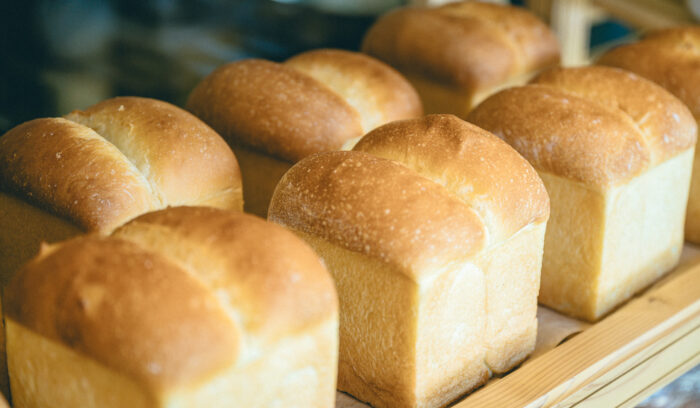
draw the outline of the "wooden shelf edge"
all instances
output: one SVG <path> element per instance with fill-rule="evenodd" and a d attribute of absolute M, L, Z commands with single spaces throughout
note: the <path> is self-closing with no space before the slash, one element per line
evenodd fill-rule
<path fill-rule="evenodd" d="M 634 349 L 625 355 L 621 354 L 616 362 L 611 362 L 609 366 L 588 378 L 585 384 L 552 402 L 546 406 L 556 408 L 571 407 L 592 395 L 632 370 L 638 365 L 659 354 L 672 345 L 690 334 L 700 326 L 700 316 L 693 316 L 680 322 L 649 341 L 645 345 Z"/>
<path fill-rule="evenodd" d="M 666 374 L 655 382 L 632 397 L 619 406 L 619 408 L 636 407 L 641 402 L 654 393 L 682 375 L 700 363 L 700 352 L 693 357 Z"/>
<path fill-rule="evenodd" d="M 581 401 L 568 406 L 579 408 L 617 407 L 637 402 L 639 398 L 635 398 L 646 392 L 652 392 L 674 379 L 672 373 L 680 374 L 678 368 L 683 367 L 700 357 L 700 323 L 693 330 L 639 363 L 632 368 Z"/>
<path fill-rule="evenodd" d="M 525 364 L 498 381 L 486 386 L 454 405 L 455 408 L 502 406 L 535 407 L 568 406 L 597 391 L 613 380 L 647 359 L 664 347 L 681 337 L 700 322 L 700 264 L 677 274 L 660 286 L 647 291 L 592 327 L 560 346 Z"/>

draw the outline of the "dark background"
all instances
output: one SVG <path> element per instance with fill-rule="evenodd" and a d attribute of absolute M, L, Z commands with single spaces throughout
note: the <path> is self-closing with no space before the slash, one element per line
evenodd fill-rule
<path fill-rule="evenodd" d="M 26 1 L 0 1 L 0 135 L 23 121 L 39 117 L 63 115 L 75 109 L 81 109 L 112 96 L 129 95 L 158 98 L 182 106 L 189 92 L 201 78 L 223 63 L 241 58 L 260 57 L 278 61 L 305 50 L 323 47 L 332 47 L 357 50 L 365 31 L 382 12 L 402 4 L 406 0 L 304 0 L 271 1 L 266 0 L 28 0 Z M 618 24 L 603 24 L 593 29 L 592 44 L 628 34 L 628 30 Z M 336 6 L 323 8 L 323 2 Z M 354 4 L 356 10 L 346 10 Z"/>

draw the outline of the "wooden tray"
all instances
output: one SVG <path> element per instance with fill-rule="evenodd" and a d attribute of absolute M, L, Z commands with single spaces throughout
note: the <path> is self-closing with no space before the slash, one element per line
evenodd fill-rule
<path fill-rule="evenodd" d="M 608 316 L 562 344 L 526 362 L 503 377 L 493 379 L 484 386 L 453 405 L 453 408 L 488 407 L 508 408 L 515 407 L 559 408 L 564 407 L 632 407 L 700 362 L 700 248 L 686 244 L 680 266 L 656 284 L 628 302 Z"/>

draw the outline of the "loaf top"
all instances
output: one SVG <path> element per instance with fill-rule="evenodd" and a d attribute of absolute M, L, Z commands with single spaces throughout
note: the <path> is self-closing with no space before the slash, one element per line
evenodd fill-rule
<path fill-rule="evenodd" d="M 422 115 L 422 107 L 415 91 L 400 74 L 385 64 L 363 54 L 337 50 L 317 50 L 301 54 L 282 64 L 256 59 L 238 61 L 222 66 L 205 78 L 191 93 L 186 107 L 224 136 L 230 144 L 248 146 L 293 163 L 313 153 L 340 149 L 347 142 L 360 137 L 372 128 L 389 121 Z"/>
<path fill-rule="evenodd" d="M 636 73 L 661 85 L 686 104 L 696 118 L 700 118 L 700 26 L 688 26 L 663 29 L 650 32 L 640 41 L 636 43 L 620 46 L 609 51 L 600 58 L 598 63 L 622 68 Z"/>
<path fill-rule="evenodd" d="M 204 123 L 186 111 L 164 102 L 146 98 L 120 97 L 101 102 L 83 111 L 76 111 L 63 118 L 46 118 L 29 121 L 14 128 L 0 138 L 0 188 L 70 220 L 85 230 L 105 232 L 144 212 L 172 205 L 197 204 L 240 209 L 242 205 L 240 171 L 235 156 L 222 138 Z"/>
<path fill-rule="evenodd" d="M 447 189 L 396 162 L 358 151 L 340 151 L 313 155 L 299 162 L 284 175 L 277 187 L 271 201 L 268 218 L 272 221 L 302 232 L 318 236 L 344 248 L 377 258 L 402 270 L 408 277 L 417 281 L 445 263 L 467 259 L 484 247 L 483 223 L 472 209 L 451 195 Z"/>
<path fill-rule="evenodd" d="M 288 59 L 284 64 L 308 75 L 316 79 L 338 94 L 359 113 L 363 134 L 383 124 L 396 120 L 421 116 L 423 112 L 421 102 L 415 90 L 405 78 L 393 68 L 378 60 L 361 53 L 330 49 L 322 49 L 305 52 Z"/>
<path fill-rule="evenodd" d="M 526 86 L 507 89 L 489 97 L 468 116 L 469 121 L 503 138 L 539 170 L 565 177 L 602 190 L 625 182 L 646 170 L 694 146 L 696 138 L 697 126 L 690 112 L 679 100 L 659 86 L 632 73 L 609 67 L 593 66 L 580 68 L 554 69 L 543 73 Z"/>
<path fill-rule="evenodd" d="M 297 163 L 281 179 L 271 200 L 268 218 L 294 230 L 319 237 L 341 247 L 373 257 L 396 267 L 409 278 L 417 282 L 443 270 L 447 264 L 468 262 L 488 246 L 502 242 L 529 225 L 546 222 L 549 216 L 549 198 L 541 180 L 531 165 L 512 148 L 495 136 L 452 115 L 445 114 L 393 122 L 382 126 L 364 136 L 351 152 L 335 152 L 313 155 Z"/>
<path fill-rule="evenodd" d="M 337 320 L 337 300 L 332 280 L 314 252 L 291 232 L 249 215 L 210 208 L 179 207 L 143 215 L 117 230 L 113 237 L 85 236 L 47 247 L 18 273 L 5 291 L 5 312 L 8 317 L 42 335 L 59 342 L 115 370 L 133 377 L 154 389 L 170 389 L 204 381 L 233 365 L 254 361 L 271 344 L 285 338 L 304 335 L 305 330 L 331 319 Z"/>
<path fill-rule="evenodd" d="M 559 50 L 556 38 L 546 25 L 526 10 L 517 7 L 476 2 L 459 2 L 435 8 L 408 7 L 396 9 L 381 17 L 370 29 L 366 35 L 362 47 L 363 51 L 384 61 L 404 72 L 427 77 L 450 86 L 456 86 L 478 92 L 497 85 L 508 79 L 559 63 Z"/>
<path fill-rule="evenodd" d="M 363 137 L 354 149 L 397 161 L 435 182 L 447 188 L 451 193 L 476 211 L 485 225 L 488 244 L 503 241 L 527 225 L 547 221 L 549 214 L 549 198 L 541 180 L 531 165 L 510 146 L 494 135 L 454 116 L 445 114 L 394 122 L 378 128 Z"/>

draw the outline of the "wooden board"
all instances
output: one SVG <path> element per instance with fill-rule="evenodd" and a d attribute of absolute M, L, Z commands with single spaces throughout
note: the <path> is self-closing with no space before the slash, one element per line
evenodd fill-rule
<path fill-rule="evenodd" d="M 503 377 L 493 379 L 484 386 L 453 405 L 453 408 L 488 407 L 586 408 L 609 407 L 632 407 L 648 396 L 700 362 L 700 248 L 686 245 L 681 263 L 673 272 L 602 320 L 590 326 L 566 342 L 529 360 Z M 345 395 L 339 395 L 337 408 L 362 408 L 367 407 Z"/>
<path fill-rule="evenodd" d="M 490 383 L 455 405 L 454 408 L 483 407 L 605 407 L 632 406 L 662 386 L 700 362 L 700 266 L 695 248 L 687 247 L 686 252 L 691 251 L 695 253 L 690 260 L 658 284 L 627 303 L 615 312 L 563 344 L 524 364 L 498 381 Z"/>

